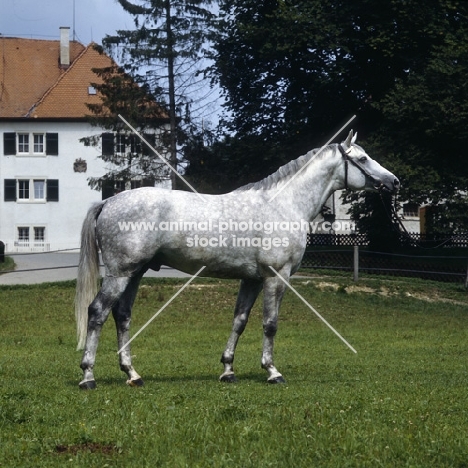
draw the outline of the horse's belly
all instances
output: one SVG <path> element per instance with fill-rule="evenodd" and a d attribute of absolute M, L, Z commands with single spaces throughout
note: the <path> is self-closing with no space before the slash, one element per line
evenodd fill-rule
<path fill-rule="evenodd" d="M 227 253 L 219 250 L 214 252 L 206 249 L 202 252 L 191 251 L 188 249 L 183 252 L 179 251 L 166 250 L 158 253 L 152 261 L 153 264 L 160 264 L 174 268 L 189 274 L 194 274 L 204 267 L 199 276 L 204 276 L 222 278 L 244 279 L 251 278 L 262 278 L 261 270 L 254 256 L 244 254 L 235 256 L 232 251 Z"/>

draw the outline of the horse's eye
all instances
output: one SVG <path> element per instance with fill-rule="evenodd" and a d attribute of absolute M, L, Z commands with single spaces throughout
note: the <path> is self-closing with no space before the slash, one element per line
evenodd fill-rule
<path fill-rule="evenodd" d="M 365 163 L 367 161 L 367 157 L 365 156 L 363 156 L 359 158 L 359 161 L 363 163 Z"/>

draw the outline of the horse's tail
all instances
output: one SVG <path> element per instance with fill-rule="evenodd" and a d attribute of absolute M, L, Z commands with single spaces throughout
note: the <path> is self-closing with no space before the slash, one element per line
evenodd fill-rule
<path fill-rule="evenodd" d="M 99 273 L 99 254 L 96 240 L 95 225 L 96 220 L 103 207 L 103 203 L 97 203 L 90 208 L 83 223 L 81 234 L 81 244 L 75 298 L 75 314 L 77 326 L 77 336 L 78 344 L 77 349 L 79 350 L 84 348 L 87 333 L 88 311 L 88 307 L 95 297 L 98 291 Z"/>

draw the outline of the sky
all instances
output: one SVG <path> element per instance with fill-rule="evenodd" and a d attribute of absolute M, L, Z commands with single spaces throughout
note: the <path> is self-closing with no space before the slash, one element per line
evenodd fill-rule
<path fill-rule="evenodd" d="M 75 26 L 75 39 L 86 45 L 93 41 L 100 44 L 105 34 L 112 35 L 119 29 L 134 29 L 133 18 L 123 10 L 116 0 L 0 0 L 0 34 L 8 36 L 43 39 L 58 40 L 60 35 L 59 28 L 63 26 L 70 26 L 70 38 L 73 39 L 73 26 Z"/>
<path fill-rule="evenodd" d="M 86 46 L 91 42 L 102 43 L 102 39 L 107 35 L 114 35 L 117 30 L 131 30 L 135 28 L 133 17 L 126 12 L 116 0 L 0 0 L 0 34 L 6 36 L 50 40 L 60 40 L 60 27 L 70 27 L 70 40 L 74 38 Z M 200 96 L 208 95 L 207 99 L 202 99 L 201 110 L 197 115 L 201 125 L 216 126 L 220 112 L 220 99 L 217 89 L 212 90 L 207 86 L 200 91 Z"/>

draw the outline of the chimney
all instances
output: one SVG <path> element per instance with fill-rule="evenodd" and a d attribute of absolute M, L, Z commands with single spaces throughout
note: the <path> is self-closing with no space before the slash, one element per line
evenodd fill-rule
<path fill-rule="evenodd" d="M 60 68 L 68 68 L 70 64 L 70 44 L 69 35 L 70 27 L 60 27 Z"/>

